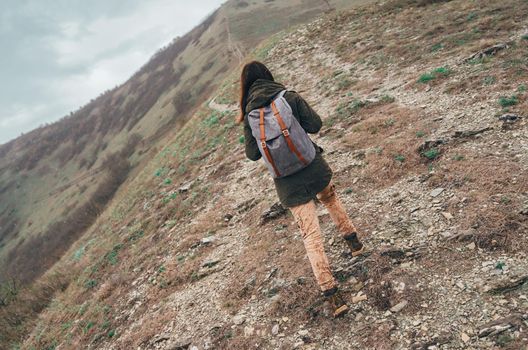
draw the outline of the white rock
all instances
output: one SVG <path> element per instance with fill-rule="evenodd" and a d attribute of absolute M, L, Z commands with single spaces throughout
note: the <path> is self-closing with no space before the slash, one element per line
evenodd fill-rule
<path fill-rule="evenodd" d="M 201 243 L 204 244 L 209 244 L 215 241 L 217 239 L 213 236 L 207 236 L 209 237 L 205 237 L 201 239 Z"/>
<path fill-rule="evenodd" d="M 404 291 L 406 286 L 404 282 L 399 282 L 395 288 L 394 288 L 396 292 L 401 293 Z"/>
<path fill-rule="evenodd" d="M 443 191 L 444 193 L 444 188 L 437 188 L 432 191 L 431 190 L 430 196 L 434 198 L 435 197 L 439 196 Z"/>
<path fill-rule="evenodd" d="M 448 232 L 440 232 L 440 234 L 442 237 L 447 239 L 448 238 L 452 237 L 453 235 L 452 233 Z"/>
<path fill-rule="evenodd" d="M 434 235 L 436 230 L 435 230 L 434 226 L 430 226 L 427 231 L 427 235 L 430 236 Z"/>
<path fill-rule="evenodd" d="M 233 323 L 236 325 L 242 325 L 245 321 L 246 320 L 244 315 L 237 315 L 233 317 Z"/>
<path fill-rule="evenodd" d="M 359 303 L 363 301 L 366 301 L 367 299 L 367 295 L 362 294 L 364 295 L 355 296 L 352 298 L 352 302 L 355 304 Z"/>
<path fill-rule="evenodd" d="M 470 338 L 466 333 L 462 332 L 461 334 L 461 338 L 464 343 L 468 343 L 470 339 Z"/>
<path fill-rule="evenodd" d="M 307 336 L 309 333 L 309 331 L 305 329 L 301 330 L 299 330 L 298 333 L 300 336 Z"/>
<path fill-rule="evenodd" d="M 254 333 L 254 327 L 249 326 L 245 326 L 247 327 L 244 327 L 244 336 L 248 337 L 253 335 Z"/>
<path fill-rule="evenodd" d="M 400 312 L 408 303 L 406 300 L 402 300 L 402 301 L 394 306 L 390 309 L 391 312 L 396 313 Z"/>
<path fill-rule="evenodd" d="M 453 219 L 453 215 L 451 213 L 447 212 L 442 212 L 442 215 L 449 221 Z"/>

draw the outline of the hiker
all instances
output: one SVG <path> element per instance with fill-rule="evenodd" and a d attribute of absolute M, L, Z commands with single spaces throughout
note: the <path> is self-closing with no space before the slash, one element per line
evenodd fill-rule
<path fill-rule="evenodd" d="M 254 61 L 245 65 L 241 74 L 240 114 L 236 120 L 244 125 L 245 147 L 246 156 L 254 162 L 262 157 L 274 180 L 278 196 L 282 205 L 290 209 L 300 229 L 305 248 L 316 280 L 324 295 L 333 307 L 335 318 L 349 310 L 338 289 L 338 284 L 331 271 L 325 251 L 314 199 L 316 198 L 325 205 L 333 221 L 341 233 L 353 256 L 363 254 L 364 248 L 353 225 L 336 193 L 332 181 L 332 170 L 322 156 L 323 149 L 311 141 L 307 133 L 315 134 L 322 128 L 322 122 L 320 117 L 299 94 L 293 91 L 287 91 L 283 85 L 274 81 L 273 75 L 263 63 Z"/>

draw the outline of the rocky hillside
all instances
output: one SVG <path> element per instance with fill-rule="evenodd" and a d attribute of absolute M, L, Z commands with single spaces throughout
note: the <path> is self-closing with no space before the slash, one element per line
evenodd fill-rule
<path fill-rule="evenodd" d="M 0 283 L 10 275 L 28 284 L 54 264 L 70 245 L 77 240 L 92 223 L 123 182 L 132 177 L 144 166 L 144 159 L 148 159 L 158 152 L 158 147 L 179 130 L 198 108 L 239 63 L 246 53 L 264 38 L 286 27 L 310 20 L 328 10 L 328 5 L 320 0 L 294 1 L 256 1 L 248 2 L 233 0 L 225 3 L 193 30 L 159 51 L 125 83 L 104 93 L 81 108 L 55 123 L 38 128 L 0 147 L 0 262 Z M 362 1 L 332 1 L 335 7 L 349 7 Z M 257 13 L 263 21 L 254 21 Z"/>
<path fill-rule="evenodd" d="M 263 165 L 245 160 L 240 128 L 234 124 L 237 70 L 226 79 L 211 102 L 200 107 L 182 130 L 120 192 L 92 227 L 67 253 L 45 278 L 71 278 L 42 315 L 21 348 L 56 349 L 470 349 L 524 349 L 528 344 L 528 236 L 528 91 L 528 2 L 515 0 L 477 2 L 396 0 L 343 13 L 330 13 L 312 23 L 288 30 L 271 37 L 246 59 L 257 58 L 267 62 L 280 80 L 303 95 L 324 118 L 324 128 L 314 140 L 325 149 L 326 158 L 333 168 L 339 194 L 372 252 L 362 259 L 350 258 L 326 211 L 320 206 L 319 214 L 332 265 L 353 310 L 344 318 L 333 320 L 316 287 L 297 228 L 290 214 L 277 206 L 273 184 Z"/>

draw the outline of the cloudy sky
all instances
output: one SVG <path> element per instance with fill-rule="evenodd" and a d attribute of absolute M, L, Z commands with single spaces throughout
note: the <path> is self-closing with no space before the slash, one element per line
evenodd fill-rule
<path fill-rule="evenodd" d="M 0 0 L 0 144 L 5 142 L 41 125 L 58 119 L 81 106 L 104 91 L 125 81 L 155 53 L 157 49 L 167 44 L 175 37 L 183 34 L 190 30 L 221 4 L 223 0 L 7 0 Z"/>

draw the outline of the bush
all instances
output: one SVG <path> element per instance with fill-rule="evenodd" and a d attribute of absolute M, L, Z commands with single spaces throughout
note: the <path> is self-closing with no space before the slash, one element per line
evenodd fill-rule
<path fill-rule="evenodd" d="M 181 92 L 180 90 L 175 96 L 172 101 L 172 103 L 175 108 L 175 110 L 176 114 L 180 114 L 184 113 L 191 108 L 192 104 L 192 95 L 189 90 L 183 88 Z"/>
<path fill-rule="evenodd" d="M 444 45 L 442 43 L 438 43 L 434 45 L 431 48 L 431 52 L 436 52 L 442 49 L 443 49 Z"/>
<path fill-rule="evenodd" d="M 479 16 L 474 12 L 470 12 L 472 13 L 469 13 L 467 17 L 467 21 L 471 21 L 477 18 Z"/>
<path fill-rule="evenodd" d="M 17 280 L 13 278 L 9 278 L 4 283 L 0 282 L 0 307 L 6 306 L 16 297 L 19 292 L 20 286 Z"/>
<path fill-rule="evenodd" d="M 422 83 L 426 83 L 440 77 L 446 77 L 451 74 L 451 70 L 447 67 L 440 67 L 435 69 L 431 72 L 423 74 L 419 77 L 418 82 Z"/>
<path fill-rule="evenodd" d="M 401 155 L 396 155 L 394 159 L 399 162 L 402 163 L 405 161 L 405 156 Z"/>
<path fill-rule="evenodd" d="M 343 74 L 339 74 L 341 75 L 338 75 L 338 79 L 336 85 L 339 90 L 343 90 L 348 88 L 353 85 L 354 82 L 347 77 L 347 76 Z"/>
<path fill-rule="evenodd" d="M 433 72 L 436 76 L 439 75 L 447 76 L 448 75 L 452 72 L 451 71 L 449 68 L 445 67 L 438 67 L 440 68 L 436 68 Z"/>
<path fill-rule="evenodd" d="M 392 96 L 385 94 L 384 94 L 379 101 L 380 104 L 386 104 L 393 103 L 395 100 L 396 99 Z"/>
<path fill-rule="evenodd" d="M 208 127 L 210 128 L 218 124 L 219 123 L 219 119 L 216 113 L 214 113 L 209 116 L 209 117 L 205 119 L 203 123 Z"/>
<path fill-rule="evenodd" d="M 507 107 L 516 105 L 518 102 L 517 96 L 512 96 L 510 97 L 500 97 L 499 100 L 499 104 L 503 107 Z"/>
<path fill-rule="evenodd" d="M 116 265 L 118 261 L 118 254 L 121 249 L 123 245 L 121 244 L 116 244 L 113 248 L 106 256 L 107 261 L 111 264 L 109 265 Z"/>
<path fill-rule="evenodd" d="M 434 160 L 435 159 L 440 155 L 440 151 L 436 148 L 432 148 L 432 149 L 427 150 L 422 153 L 423 156 L 430 160 Z"/>
<path fill-rule="evenodd" d="M 424 73 L 426 74 L 422 74 L 418 80 L 421 83 L 426 83 L 432 80 L 434 80 L 434 75 L 430 73 Z"/>
<path fill-rule="evenodd" d="M 496 78 L 492 76 L 486 76 L 483 81 L 484 81 L 485 86 L 486 85 L 491 85 L 495 84 L 496 80 Z"/>
<path fill-rule="evenodd" d="M 92 279 L 85 281 L 84 286 L 87 289 L 91 289 L 97 286 L 97 281 L 93 279 Z"/>

